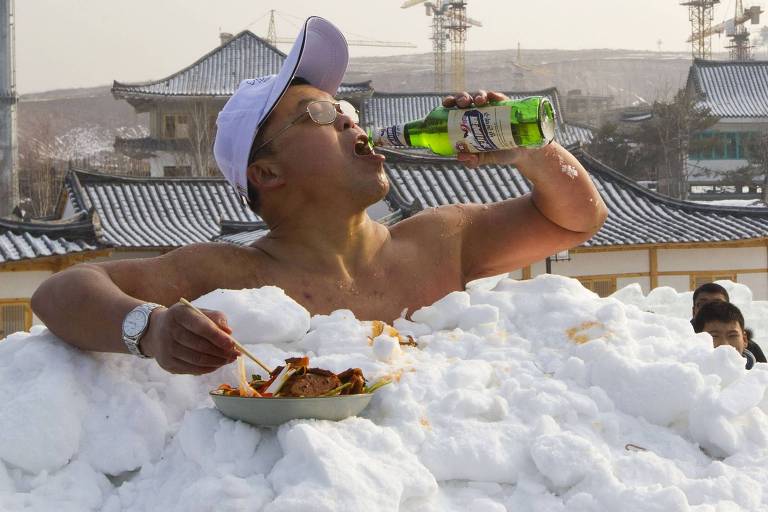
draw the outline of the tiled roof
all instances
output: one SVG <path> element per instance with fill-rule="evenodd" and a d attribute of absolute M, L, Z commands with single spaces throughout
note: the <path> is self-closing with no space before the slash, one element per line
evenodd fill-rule
<path fill-rule="evenodd" d="M 274 74 L 279 72 L 286 55 L 268 42 L 249 31 L 245 30 L 226 43 L 217 47 L 189 66 L 164 79 L 139 83 L 123 83 L 115 81 L 112 88 L 113 95 L 118 98 L 143 98 L 177 96 L 191 96 L 228 97 L 232 95 L 242 80 Z M 339 96 L 370 92 L 370 81 L 340 85 Z"/>
<path fill-rule="evenodd" d="M 25 222 L 0 219 L 0 264 L 41 257 L 58 256 L 95 250 L 99 248 L 95 241 L 94 225 L 89 215 L 83 214 L 63 222 Z"/>
<path fill-rule="evenodd" d="M 221 221 L 259 222 L 259 218 L 243 205 L 232 187 L 221 178 L 197 178 L 189 177 L 167 178 L 147 178 L 119 177 L 84 171 L 71 171 L 65 181 L 68 197 L 77 212 L 93 208 L 101 223 L 100 243 L 121 248 L 166 248 L 177 247 L 197 242 L 207 242 L 219 235 Z"/>
<path fill-rule="evenodd" d="M 375 93 L 364 101 L 361 124 L 366 127 L 383 127 L 423 118 L 436 106 L 441 104 L 443 96 L 437 93 Z M 556 140 L 563 145 L 568 145 L 590 142 L 593 135 L 590 129 L 578 126 L 567 122 L 560 118 L 557 123 Z M 557 88 L 544 89 L 546 90 L 524 92 L 514 91 L 504 92 L 512 99 L 519 99 L 531 96 L 544 96 L 551 100 L 557 113 L 563 112 Z"/>
<path fill-rule="evenodd" d="M 743 118 L 768 117 L 768 61 L 748 61 L 740 62 L 695 60 L 690 69 L 688 79 L 688 87 L 694 87 L 696 92 L 702 95 L 701 105 L 709 108 L 712 114 L 719 117 Z"/>
<path fill-rule="evenodd" d="M 715 242 L 768 237 L 768 208 L 729 207 L 705 205 L 676 200 L 649 191 L 577 148 L 572 151 L 589 172 L 609 210 L 608 219 L 600 231 L 583 246 L 604 246 L 673 243 Z M 530 185 L 513 166 L 486 166 L 473 170 L 460 166 L 453 160 L 406 156 L 401 152 L 385 151 L 389 161 L 385 164 L 392 186 L 387 199 L 393 209 L 416 204 L 421 208 L 460 203 L 489 203 L 530 193 Z"/>

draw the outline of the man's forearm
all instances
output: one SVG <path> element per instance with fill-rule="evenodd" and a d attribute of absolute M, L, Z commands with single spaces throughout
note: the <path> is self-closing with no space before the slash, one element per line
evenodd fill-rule
<path fill-rule="evenodd" d="M 587 172 L 576 158 L 558 144 L 554 142 L 544 148 L 537 150 L 529 150 L 520 155 L 514 164 L 533 185 L 532 200 L 537 209 L 552 222 L 571 231 L 589 233 L 597 231 L 603 223 L 607 215 L 607 209 Z"/>
<path fill-rule="evenodd" d="M 93 265 L 80 265 L 51 277 L 40 286 L 32 297 L 32 307 L 35 313 L 52 332 L 70 344 L 86 350 L 110 352 L 128 352 L 122 341 L 122 321 L 128 312 L 143 302 L 126 294 L 114 284 L 105 270 Z"/>

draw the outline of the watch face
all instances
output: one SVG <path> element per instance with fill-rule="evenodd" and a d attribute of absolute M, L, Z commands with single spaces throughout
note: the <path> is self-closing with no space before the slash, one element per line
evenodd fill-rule
<path fill-rule="evenodd" d="M 123 324 L 123 330 L 126 335 L 132 337 L 138 336 L 142 331 L 145 328 L 147 316 L 143 311 L 132 311 L 126 317 Z"/>

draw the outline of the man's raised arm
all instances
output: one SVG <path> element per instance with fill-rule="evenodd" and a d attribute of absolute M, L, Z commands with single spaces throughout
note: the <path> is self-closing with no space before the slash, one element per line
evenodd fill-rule
<path fill-rule="evenodd" d="M 462 263 L 465 282 L 481 277 L 511 271 L 547 257 L 561 250 L 573 247 L 587 240 L 599 230 L 607 216 L 607 209 L 587 172 L 576 158 L 558 144 L 554 142 L 540 149 L 522 149 L 474 154 L 464 153 L 458 155 L 458 159 L 470 167 L 486 164 L 512 164 L 533 184 L 532 194 L 487 205 L 474 205 L 463 208 L 460 212 L 447 212 L 447 215 L 467 215 L 470 221 L 464 223 L 461 245 Z M 443 105 L 465 107 L 471 104 L 483 105 L 489 101 L 508 99 L 503 94 L 481 91 L 473 97 L 466 93 L 447 98 Z"/>
<path fill-rule="evenodd" d="M 208 291 L 181 269 L 197 267 L 189 261 L 195 258 L 195 251 L 205 251 L 205 248 L 191 246 L 154 258 L 118 261 L 96 264 L 82 264 L 53 275 L 38 288 L 32 298 L 32 309 L 52 332 L 70 344 L 85 350 L 124 353 L 129 351 L 123 341 L 122 324 L 127 314 L 139 305 L 150 302 L 166 306 L 152 311 L 148 328 L 140 343 L 143 353 L 157 360 L 158 364 L 170 372 L 199 374 L 209 372 L 235 359 L 236 352 L 227 333 L 225 316 L 218 312 L 206 312 L 211 321 L 176 303 L 181 296 L 193 298 Z"/>

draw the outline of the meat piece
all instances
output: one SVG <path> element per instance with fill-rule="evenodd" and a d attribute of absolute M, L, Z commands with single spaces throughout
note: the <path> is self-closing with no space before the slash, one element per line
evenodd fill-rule
<path fill-rule="evenodd" d="M 341 385 L 341 382 L 337 376 L 331 372 L 325 370 L 311 369 L 301 375 L 292 375 L 283 386 L 280 391 L 280 396 L 292 396 L 315 397 L 325 394 Z"/>
<path fill-rule="evenodd" d="M 351 368 L 339 374 L 338 377 L 342 384 L 350 383 L 351 385 L 343 390 L 341 394 L 361 394 L 364 390 L 365 384 L 365 380 L 361 369 L 357 368 Z"/>
<path fill-rule="evenodd" d="M 302 368 L 305 369 L 309 366 L 309 358 L 306 356 L 300 357 L 289 358 L 285 360 L 286 364 L 290 364 L 291 368 L 298 369 Z"/>

